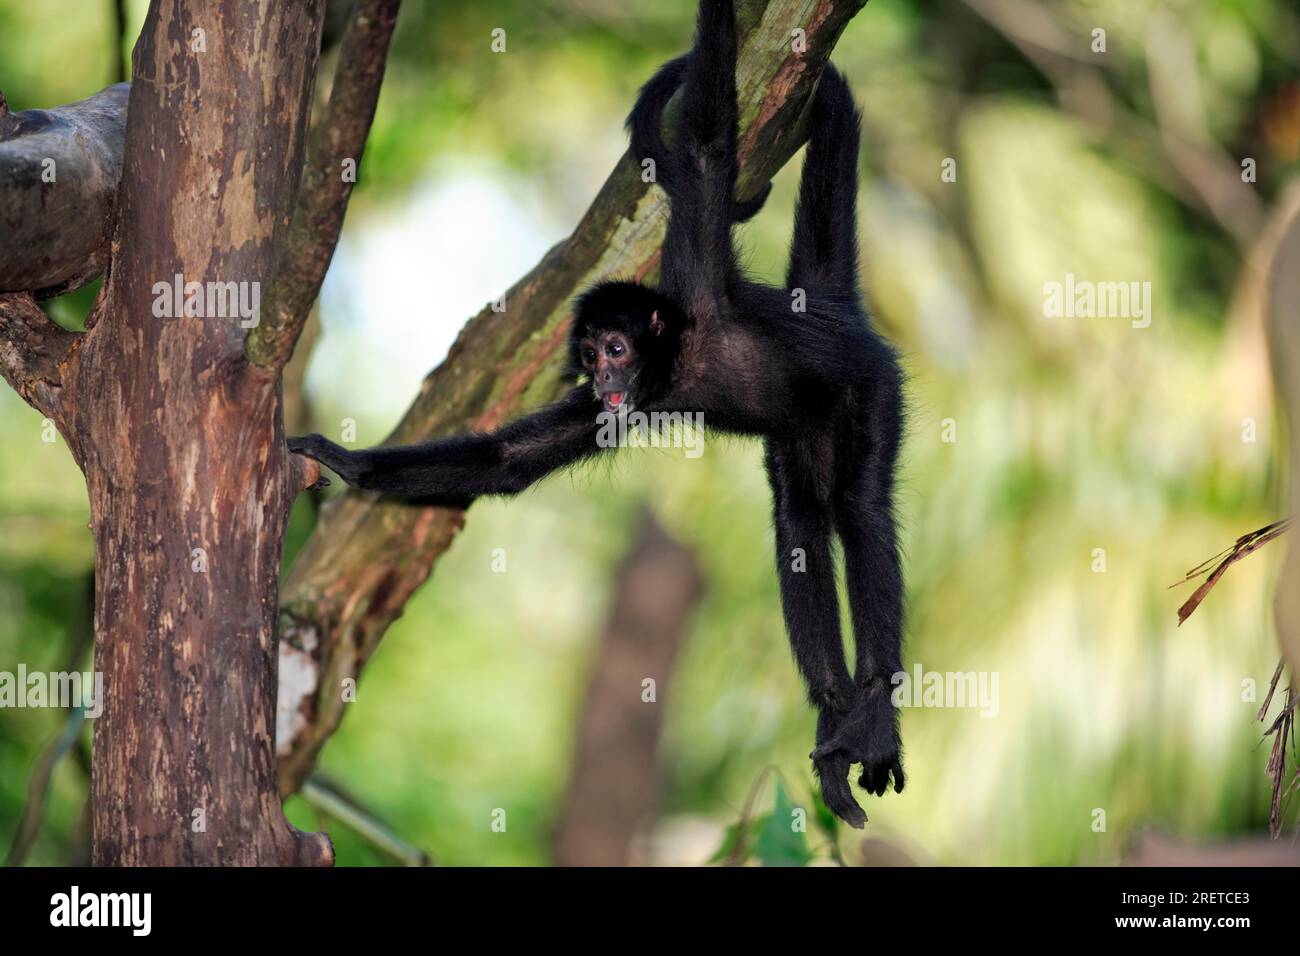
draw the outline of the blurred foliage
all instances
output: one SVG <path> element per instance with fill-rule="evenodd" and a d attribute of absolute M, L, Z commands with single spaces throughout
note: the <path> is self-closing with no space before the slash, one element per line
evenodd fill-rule
<path fill-rule="evenodd" d="M 1298 13 L 1287 0 L 1072 0 L 1035 4 L 1104 79 L 1112 107 L 1137 123 L 1098 130 L 1016 44 L 974 11 L 1003 4 L 873 0 L 848 29 L 835 55 L 865 109 L 861 234 L 866 282 L 877 321 L 903 350 L 911 378 L 910 427 L 899 491 L 909 593 L 907 661 L 929 670 L 997 672 L 998 713 L 929 708 L 904 711 L 908 790 L 865 800 L 869 835 L 906 842 L 921 857 L 947 863 L 1060 864 L 1116 861 L 1136 827 L 1155 825 L 1199 839 L 1265 829 L 1269 802 L 1255 713 L 1278 656 L 1270 605 L 1281 550 L 1266 550 L 1235 567 L 1185 627 L 1174 626 L 1184 592 L 1165 587 L 1241 534 L 1277 517 L 1282 506 L 1272 400 L 1258 318 L 1250 306 L 1246 247 L 1171 177 L 1151 82 L 1153 59 L 1175 55 L 1154 33 L 1157 15 L 1170 16 L 1191 51 L 1196 82 L 1175 105 L 1203 116 L 1209 152 L 1232 171 L 1245 156 L 1259 165 L 1253 191 L 1265 213 L 1296 174 L 1300 137 Z M 755 445 L 714 438 L 698 461 L 669 450 L 640 450 L 549 480 L 515 501 L 476 504 L 464 532 L 367 666 L 354 707 L 321 764 L 406 839 L 445 863 L 543 864 L 614 569 L 645 501 L 698 556 L 710 586 L 672 680 L 662 681 L 664 817 L 647 842 L 652 860 L 703 862 L 742 839 L 758 863 L 856 858 L 857 831 L 832 828 L 814 802 L 807 756 L 815 729 L 786 646 L 773 570 L 768 495 Z M 336 271 L 352 276 L 342 294 L 326 296 L 309 397 L 322 431 L 350 416 L 364 444 L 382 439 L 441 352 L 408 354 L 432 327 L 445 347 L 470 311 L 446 302 L 492 298 L 509 279 L 413 258 L 398 306 L 367 317 L 365 302 L 379 293 L 365 255 L 395 233 L 421 190 L 487 180 L 500 196 L 532 195 L 528 224 L 460 213 L 422 225 L 456 244 L 543 248 L 573 227 L 625 146 L 621 123 L 640 83 L 688 41 L 693 0 L 407 0 Z M 58 669 L 85 628 L 84 585 L 93 560 L 82 479 L 59 440 L 44 442 L 41 419 L 8 391 L 0 393 L 0 669 Z M 79 99 L 109 82 L 114 54 L 108 2 L 0 0 L 0 84 L 15 109 Z M 64 720 L 50 710 L 0 711 L 0 846 L 12 839 L 32 765 Z M 1066 277 L 1151 282 L 1154 321 L 1140 330 L 1122 318 L 1044 318 L 1043 285 Z M 782 276 L 800 158 L 781 173 L 767 208 L 743 234 L 752 271 L 771 280 Z M 75 760 L 60 763 L 32 863 L 73 859 L 87 780 Z M 294 798 L 288 812 L 298 826 L 330 828 L 342 864 L 387 863 L 380 852 Z M 766 766 L 779 767 L 768 813 L 751 820 L 744 803 Z M 51 304 L 60 321 L 75 327 L 93 292 Z M 290 553 L 311 529 L 307 507 L 294 515 Z M 507 28 L 507 54 L 489 53 L 490 30 Z M 808 834 L 788 830 L 792 812 L 807 807 Z M 1107 30 L 1107 53 L 1090 52 L 1091 30 Z M 508 574 L 491 572 L 495 548 L 507 551 Z M 956 182 L 940 178 L 944 159 L 956 159 Z M 508 813 L 504 833 L 490 826 L 496 808 Z M 146 5 L 129 3 L 132 34 Z M 1145 129 L 1144 149 L 1120 148 Z"/>

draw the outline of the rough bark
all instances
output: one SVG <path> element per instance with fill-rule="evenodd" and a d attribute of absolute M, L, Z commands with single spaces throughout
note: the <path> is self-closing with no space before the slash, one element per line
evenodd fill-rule
<path fill-rule="evenodd" d="M 286 579 L 282 601 L 281 682 L 276 729 L 282 792 L 292 793 L 307 776 L 321 747 L 337 727 L 345 710 L 340 681 L 357 676 L 387 629 L 464 524 L 462 511 L 405 506 L 350 492 L 324 507 L 317 528 Z M 507 292 L 503 313 L 486 308 L 468 323 L 444 362 L 430 376 L 389 441 L 409 442 L 472 428 L 488 429 L 558 394 L 558 372 L 572 297 L 589 283 L 610 274 L 645 276 L 656 268 L 667 208 L 664 194 L 641 181 L 638 164 L 625 155 L 574 232 Z M 736 76 L 741 119 L 741 194 L 752 195 L 799 149 L 806 136 L 801 120 L 808 96 L 840 33 L 866 0 L 740 0 L 737 13 L 743 36 Z M 796 28 L 805 31 L 806 47 L 796 51 L 791 35 Z"/>
<path fill-rule="evenodd" d="M 616 577 L 614 604 L 601 639 L 579 724 L 567 792 L 553 843 L 556 864 L 566 866 L 626 866 L 634 838 L 657 807 L 661 788 L 658 747 L 665 702 L 662 695 L 692 614 L 705 588 L 694 554 L 667 535 L 649 511 L 645 512 L 636 544 L 624 560 Z M 645 700 L 643 682 L 648 678 L 655 681 L 655 698 Z"/>
<path fill-rule="evenodd" d="M 0 373 L 24 400 L 52 419 L 60 418 L 63 373 L 80 337 L 63 329 L 47 317 L 29 293 L 0 294 Z"/>
<path fill-rule="evenodd" d="M 296 190 L 323 12 L 321 0 L 250 11 L 196 0 L 154 0 L 135 53 L 112 273 L 62 376 L 62 427 L 87 478 L 96 548 L 96 669 L 104 675 L 104 711 L 94 724 L 93 859 L 97 865 L 327 864 L 333 855 L 326 837 L 294 831 L 282 814 L 274 767 L 275 629 L 281 547 L 291 501 L 309 475 L 284 452 L 277 386 L 246 363 L 240 318 L 158 315 L 156 282 L 266 283 Z M 203 30 L 203 50 L 196 49 L 194 30 Z"/>
<path fill-rule="evenodd" d="M 85 100 L 49 110 L 33 109 L 10 114 L 0 94 L 0 251 L 0 292 L 35 291 L 43 295 L 77 288 L 101 273 L 108 259 L 114 204 L 120 178 L 126 122 L 127 84 L 116 84 Z"/>

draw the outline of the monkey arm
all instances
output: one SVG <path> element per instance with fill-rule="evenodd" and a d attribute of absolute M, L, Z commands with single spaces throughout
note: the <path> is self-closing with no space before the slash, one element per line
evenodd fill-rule
<path fill-rule="evenodd" d="M 289 439 L 289 451 L 315 459 L 333 470 L 351 486 L 417 500 L 463 505 L 479 495 L 515 495 L 551 472 L 603 450 L 598 440 L 602 407 L 588 386 L 583 384 L 552 405 L 490 433 L 465 435 L 414 445 L 350 451 L 317 434 Z"/>
<path fill-rule="evenodd" d="M 662 256 L 662 289 L 694 313 L 710 309 L 726 292 L 727 284 L 737 271 L 731 239 L 731 223 L 749 218 L 762 206 L 767 191 L 742 204 L 733 200 L 737 173 L 736 33 L 732 0 L 703 0 L 700 7 L 694 51 L 665 65 L 643 89 L 629 121 L 634 155 L 656 159 L 657 179 L 670 196 L 671 210 Z M 672 151 L 665 149 L 659 133 L 663 109 L 679 84 L 683 88 L 677 133 Z"/>

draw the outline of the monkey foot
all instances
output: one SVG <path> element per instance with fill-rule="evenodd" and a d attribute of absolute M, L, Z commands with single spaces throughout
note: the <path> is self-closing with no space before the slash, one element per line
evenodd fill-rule
<path fill-rule="evenodd" d="M 895 710 L 884 687 L 870 689 L 848 714 L 823 710 L 818 725 L 818 744 L 810 755 L 821 784 L 823 795 L 829 809 L 851 826 L 862 829 L 868 819 L 853 797 L 847 778 L 854 763 L 863 767 L 858 781 L 860 787 L 877 796 L 883 796 L 892 775 L 894 792 L 901 792 L 905 784 Z"/>

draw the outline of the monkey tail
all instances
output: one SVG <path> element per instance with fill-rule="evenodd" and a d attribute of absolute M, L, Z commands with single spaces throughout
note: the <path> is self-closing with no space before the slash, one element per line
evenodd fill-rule
<path fill-rule="evenodd" d="M 667 189 L 672 176 L 671 158 L 662 136 L 662 122 L 664 109 L 684 80 L 691 54 L 687 53 L 664 64 L 641 89 L 636 102 L 626 122 L 629 131 L 633 155 L 640 165 L 648 158 L 654 162 L 654 179 Z"/>
<path fill-rule="evenodd" d="M 632 154 L 640 167 L 648 158 L 654 162 L 654 180 L 672 197 L 680 174 L 674 164 L 674 159 L 662 136 L 664 110 L 685 79 L 687 68 L 693 53 L 687 53 L 664 64 L 642 88 L 632 111 L 627 118 L 626 125 L 629 130 Z M 763 208 L 770 194 L 771 186 L 769 181 L 750 199 L 733 201 L 732 220 L 737 223 L 747 222 Z"/>
<path fill-rule="evenodd" d="M 790 287 L 815 288 L 831 294 L 859 296 L 856 202 L 857 193 L 860 116 L 846 80 L 832 65 L 825 65 L 813 101 L 810 119 L 810 137 L 802 173 L 787 280 Z"/>

